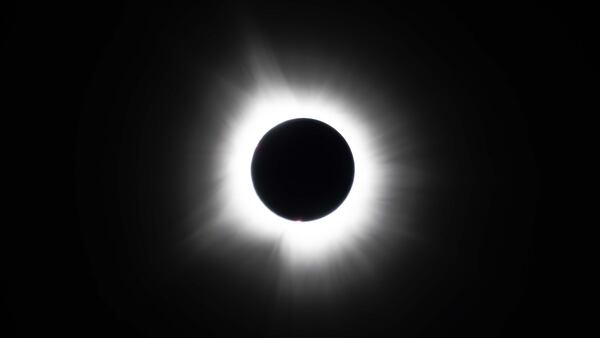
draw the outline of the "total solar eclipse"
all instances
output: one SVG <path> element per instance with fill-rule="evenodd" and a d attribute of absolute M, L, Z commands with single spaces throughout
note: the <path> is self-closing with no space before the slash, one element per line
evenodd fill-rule
<path fill-rule="evenodd" d="M 351 189 L 354 178 L 354 159 L 350 148 L 341 134 L 328 124 L 314 119 L 300 118 L 286 121 L 274 127 L 263 136 L 255 150 L 251 166 L 252 181 L 256 192 L 260 199 L 272 212 L 286 219 L 297 221 L 310 221 L 321 218 L 331 213 L 343 203 Z"/>

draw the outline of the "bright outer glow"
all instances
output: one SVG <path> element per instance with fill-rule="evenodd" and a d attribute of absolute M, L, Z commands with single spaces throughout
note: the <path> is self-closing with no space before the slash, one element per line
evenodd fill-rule
<path fill-rule="evenodd" d="M 356 281 L 359 275 L 372 275 L 373 269 L 398 246 L 398 239 L 408 233 L 409 210 L 415 196 L 407 197 L 419 180 L 412 162 L 416 154 L 407 126 L 399 121 L 399 108 L 366 81 L 314 64 L 310 71 L 283 73 L 271 55 L 255 53 L 249 58 L 255 62 L 241 75 L 229 77 L 212 97 L 203 101 L 211 103 L 205 108 L 213 120 L 199 123 L 191 143 L 191 165 L 186 185 L 194 203 L 190 223 L 195 234 L 190 245 L 205 257 L 213 257 L 223 265 L 238 271 L 247 271 L 252 278 L 270 283 L 272 273 L 280 277 L 282 288 L 294 292 L 308 293 L 338 291 L 342 284 Z M 292 221 L 278 216 L 265 206 L 255 191 L 251 175 L 251 163 L 257 144 L 267 132 L 282 122 L 298 118 L 310 118 L 324 122 L 338 131 L 349 145 L 354 159 L 355 173 L 351 189 L 345 200 L 336 210 L 322 218 L 306 222 Z"/>
<path fill-rule="evenodd" d="M 376 135 L 352 108 L 323 95 L 302 94 L 285 88 L 281 88 L 250 99 L 245 106 L 229 132 L 231 139 L 221 159 L 223 171 L 223 190 L 221 196 L 223 206 L 222 215 L 247 236 L 260 239 L 279 241 L 283 251 L 292 264 L 319 264 L 327 261 L 328 257 L 338 254 L 354 245 L 356 240 L 374 229 L 377 224 L 377 202 L 384 193 L 385 164 L 377 154 L 378 145 L 374 142 Z M 354 156 L 355 168 L 354 183 L 346 199 L 339 208 L 323 218 L 307 222 L 294 222 L 276 215 L 265 206 L 257 195 L 253 186 L 250 168 L 255 148 L 261 139 L 270 129 L 283 122 L 294 118 L 310 118 L 322 121 L 336 129 L 345 139 L 349 145 Z"/>

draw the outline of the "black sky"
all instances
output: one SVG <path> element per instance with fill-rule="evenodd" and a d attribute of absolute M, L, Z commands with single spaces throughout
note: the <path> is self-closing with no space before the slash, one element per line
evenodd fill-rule
<path fill-rule="evenodd" d="M 34 336 L 56 332 L 68 337 L 257 336 L 308 336 L 405 337 L 452 336 L 495 337 L 533 336 L 571 327 L 561 322 L 560 296 L 548 297 L 564 263 L 548 252 L 548 240 L 562 231 L 548 210 L 554 189 L 546 160 L 557 154 L 569 158 L 569 146 L 555 134 L 573 131 L 569 116 L 585 111 L 581 98 L 591 92 L 583 87 L 589 58 L 583 51 L 590 25 L 586 8 L 539 5 L 527 2 L 493 4 L 351 4 L 325 5 L 319 2 L 236 4 L 225 1 L 208 4 L 139 4 L 17 5 L 3 10 L 3 51 L 7 105 L 19 122 L 5 124 L 17 132 L 15 155 L 21 187 L 13 199 L 23 206 L 5 237 L 2 303 L 9 329 L 16 336 Z M 186 234 L 184 230 L 168 227 L 185 208 L 174 179 L 182 152 L 176 146 L 185 140 L 195 91 L 211 90 L 209 73 L 237 66 L 244 52 L 243 31 L 258 33 L 276 53 L 281 51 L 281 64 L 294 63 L 293 50 L 312 50 L 311 57 L 339 61 L 338 66 L 361 70 L 389 93 L 403 92 L 428 113 L 410 117 L 424 148 L 424 163 L 440 176 L 420 209 L 424 233 L 438 243 L 440 255 L 422 252 L 408 265 L 397 266 L 392 256 L 381 272 L 382 288 L 358 290 L 340 300 L 296 308 L 279 305 L 265 286 L 255 287 L 209 257 L 199 259 L 196 273 L 176 273 L 154 262 Z M 210 141 L 214 131 L 207 126 L 205 139 Z M 206 112 L 206 122 L 215 117 Z M 401 289 L 409 283 L 411 292 Z"/>

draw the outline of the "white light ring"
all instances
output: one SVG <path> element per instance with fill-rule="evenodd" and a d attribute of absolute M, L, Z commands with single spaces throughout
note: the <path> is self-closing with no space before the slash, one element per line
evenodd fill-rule
<path fill-rule="evenodd" d="M 277 241 L 287 262 L 296 267 L 300 266 L 317 267 L 327 263 L 333 258 L 350 250 L 381 223 L 382 214 L 379 203 L 387 198 L 385 184 L 391 177 L 387 171 L 388 165 L 381 155 L 382 144 L 377 144 L 378 136 L 365 119 L 366 114 L 353 111 L 347 106 L 318 94 L 302 94 L 284 89 L 264 91 L 259 95 L 247 97 L 242 109 L 232 123 L 228 132 L 229 137 L 219 155 L 219 167 L 224 169 L 219 173 L 221 185 L 218 194 L 221 207 L 218 224 L 224 227 L 234 227 L 233 231 L 242 233 L 245 238 L 257 240 Z M 265 206 L 254 191 L 250 168 L 256 145 L 270 129 L 283 122 L 294 118 L 310 118 L 322 121 L 337 130 L 348 143 L 355 161 L 355 173 L 353 185 L 345 201 L 332 213 L 322 218 L 307 222 L 294 222 L 276 215 Z"/>

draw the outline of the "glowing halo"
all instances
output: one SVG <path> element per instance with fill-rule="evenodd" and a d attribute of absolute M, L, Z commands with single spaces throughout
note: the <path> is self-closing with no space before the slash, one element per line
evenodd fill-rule
<path fill-rule="evenodd" d="M 376 203 L 383 193 L 386 166 L 377 155 L 378 146 L 375 142 L 373 131 L 348 106 L 321 95 L 304 95 L 288 90 L 277 90 L 251 99 L 230 131 L 231 139 L 220 159 L 224 180 L 220 198 L 223 204 L 222 215 L 228 215 L 233 224 L 248 236 L 263 239 L 279 240 L 288 258 L 295 264 L 318 264 L 327 261 L 327 257 L 351 246 L 357 238 L 372 230 L 377 224 L 377 207 Z M 323 218 L 308 222 L 295 222 L 279 217 L 267 208 L 258 197 L 254 189 L 250 173 L 251 160 L 258 142 L 273 127 L 285 121 L 296 118 L 310 118 L 322 121 L 333 127 L 347 140 L 355 159 L 355 176 L 353 186 L 345 201 L 337 210 Z"/>
<path fill-rule="evenodd" d="M 197 131 L 191 143 L 192 162 L 186 183 L 193 203 L 190 224 L 194 233 L 190 246 L 226 263 L 232 268 L 248 272 L 261 279 L 273 272 L 286 280 L 281 286 L 293 292 L 327 292 L 355 279 L 339 278 L 351 271 L 352 275 L 370 275 L 378 260 L 384 260 L 399 237 L 409 233 L 410 207 L 416 196 L 408 197 L 410 190 L 419 185 L 421 174 L 414 168 L 415 150 L 407 125 L 399 122 L 399 108 L 381 97 L 374 88 L 366 88 L 361 81 L 352 82 L 340 76 L 336 85 L 316 74 L 311 81 L 294 81 L 280 72 L 271 57 L 254 57 L 256 63 L 250 68 L 251 84 L 245 88 L 227 81 L 218 96 L 204 101 L 213 104 L 204 108 L 211 111 L 210 120 L 200 125 L 200 130 L 214 129 L 209 136 Z M 295 222 L 276 215 L 259 199 L 252 182 L 251 165 L 256 146 L 267 132 L 280 123 L 297 118 L 309 118 L 324 122 L 339 132 L 348 144 L 354 158 L 355 174 L 351 189 L 343 203 L 333 212 L 322 218 L 306 222 Z M 247 83 L 242 76 L 235 83 Z M 265 273 L 256 274 L 258 268 Z M 197 175 L 204 171 L 209 175 Z"/>

